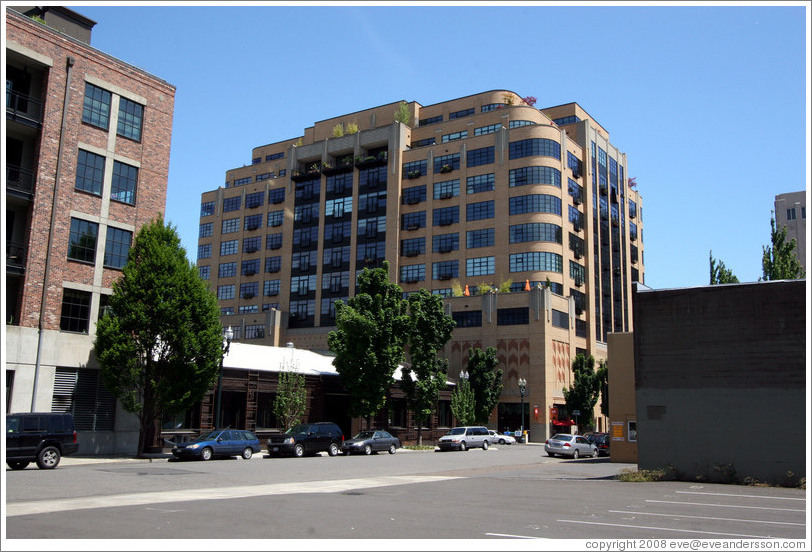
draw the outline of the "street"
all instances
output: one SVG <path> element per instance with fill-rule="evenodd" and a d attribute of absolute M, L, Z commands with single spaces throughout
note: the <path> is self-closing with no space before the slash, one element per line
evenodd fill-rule
<path fill-rule="evenodd" d="M 572 460 L 548 457 L 540 445 L 515 445 L 463 452 L 399 451 L 394 455 L 282 458 L 269 459 L 258 453 L 249 461 L 238 459 L 174 462 L 165 459 L 90 463 L 68 458 L 55 470 L 6 471 L 6 539 L 13 539 L 432 539 L 697 539 L 804 538 L 806 531 L 806 491 L 793 489 L 677 482 L 623 483 L 612 478 L 622 470 L 635 465 L 612 463 L 606 458 Z"/>

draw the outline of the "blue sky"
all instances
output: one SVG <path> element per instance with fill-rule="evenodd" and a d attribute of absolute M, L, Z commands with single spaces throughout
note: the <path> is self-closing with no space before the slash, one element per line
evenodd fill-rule
<path fill-rule="evenodd" d="M 196 259 L 200 194 L 222 185 L 227 170 L 251 163 L 251 148 L 295 137 L 318 120 L 404 99 L 427 105 L 492 89 L 506 89 L 538 98 L 537 108 L 576 101 L 610 132 L 611 141 L 629 156 L 628 176 L 636 177 L 643 201 L 646 284 L 655 288 L 707 285 L 709 250 L 744 282 L 760 278 L 762 246 L 769 244 L 770 216 L 776 194 L 809 189 L 809 117 L 808 2 L 782 5 L 641 5 L 626 7 L 603 4 L 568 6 L 521 3 L 510 5 L 323 5 L 177 6 L 71 5 L 73 9 L 96 21 L 91 45 L 157 76 L 177 86 L 166 217 L 178 229 L 191 261 Z"/>

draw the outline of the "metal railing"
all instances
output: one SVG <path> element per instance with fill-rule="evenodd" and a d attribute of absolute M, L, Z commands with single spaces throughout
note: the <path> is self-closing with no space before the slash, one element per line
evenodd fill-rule
<path fill-rule="evenodd" d="M 41 100 L 15 91 L 7 91 L 6 97 L 7 99 L 7 115 L 14 119 L 23 119 L 38 123 L 42 123 L 42 110 L 43 104 Z"/>
<path fill-rule="evenodd" d="M 7 188 L 33 195 L 34 189 L 35 174 L 32 171 L 8 164 L 6 166 L 6 176 Z"/>

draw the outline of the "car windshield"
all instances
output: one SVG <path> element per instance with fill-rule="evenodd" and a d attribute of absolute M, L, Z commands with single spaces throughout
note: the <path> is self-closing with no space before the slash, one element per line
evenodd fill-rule
<path fill-rule="evenodd" d="M 298 434 L 303 433 L 305 434 L 309 432 L 310 428 L 309 424 L 300 424 L 295 426 L 294 426 L 289 429 L 284 433 L 289 434 Z"/>
<path fill-rule="evenodd" d="M 606 435 L 599 435 L 595 436 L 594 440 L 596 443 L 603 444 L 608 441 L 608 436 Z"/>
<path fill-rule="evenodd" d="M 220 430 L 216 430 L 199 436 L 193 442 L 198 442 L 216 440 L 218 436 L 222 433 Z"/>
<path fill-rule="evenodd" d="M 573 436 L 569 434 L 557 434 L 551 438 L 554 440 L 569 441 L 573 440 Z"/>
<path fill-rule="evenodd" d="M 362 440 L 371 439 L 375 436 L 373 431 L 361 431 L 353 438 L 357 440 Z"/>
<path fill-rule="evenodd" d="M 465 433 L 465 428 L 460 427 L 458 428 L 453 428 L 447 433 L 450 435 L 460 435 Z"/>

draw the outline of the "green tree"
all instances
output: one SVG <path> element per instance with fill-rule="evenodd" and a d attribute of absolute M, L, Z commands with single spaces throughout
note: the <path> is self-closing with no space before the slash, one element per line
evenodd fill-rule
<path fill-rule="evenodd" d="M 447 360 L 438 357 L 437 353 L 450 340 L 455 323 L 450 315 L 445 315 L 442 298 L 438 295 L 433 295 L 423 288 L 408 297 L 409 317 L 410 325 L 408 337 L 408 348 L 411 366 L 403 369 L 400 385 L 404 392 L 418 428 L 418 444 L 422 446 L 422 426 L 436 408 L 440 389 L 446 386 L 448 366 Z"/>
<path fill-rule="evenodd" d="M 160 217 L 143 226 L 135 239 L 121 276 L 114 284 L 106 312 L 98 322 L 94 346 L 104 384 L 121 402 L 124 409 L 138 415 L 140 426 L 138 451 L 141 455 L 154 441 L 158 423 L 164 415 L 191 407 L 211 388 L 218 373 L 222 352 L 222 333 L 216 296 L 200 278 L 196 267 L 188 261 L 176 230 Z"/>
<path fill-rule="evenodd" d="M 298 372 L 297 367 L 289 363 L 283 363 L 282 369 L 278 375 L 278 384 L 273 406 L 273 410 L 278 422 L 286 430 L 301 422 L 306 408 L 306 401 L 307 395 L 304 374 Z"/>
<path fill-rule="evenodd" d="M 487 423 L 494 408 L 498 402 L 503 388 L 502 380 L 503 372 L 501 368 L 497 368 L 498 364 L 497 351 L 493 346 L 483 350 L 479 348 L 469 349 L 467 368 L 471 390 L 474 396 L 475 410 L 474 416 L 475 422 L 483 425 Z"/>
<path fill-rule="evenodd" d="M 608 375 L 608 364 L 602 360 L 599 363 L 599 367 L 596 373 L 598 381 L 598 386 L 600 390 L 600 396 L 601 400 L 600 405 L 600 411 L 605 416 L 609 416 L 609 398 Z"/>
<path fill-rule="evenodd" d="M 336 355 L 334 365 L 350 398 L 350 415 L 370 418 L 385 404 L 387 391 L 394 382 L 393 373 L 404 358 L 404 344 L 408 335 L 409 323 L 405 302 L 402 298 L 402 289 L 388 278 L 388 262 L 384 261 L 382 268 L 371 269 L 365 268 L 359 276 L 355 295 L 346 302 L 336 301 L 336 329 L 328 334 L 328 345 Z"/>
<path fill-rule="evenodd" d="M 452 394 L 450 404 L 451 409 L 453 414 L 457 420 L 459 425 L 471 425 L 475 419 L 475 407 L 474 394 L 467 379 L 460 377 L 457 387 Z"/>
<path fill-rule="evenodd" d="M 595 361 L 593 356 L 586 357 L 580 352 L 573 362 L 572 367 L 574 376 L 573 383 L 569 389 L 564 388 L 563 392 L 567 409 L 571 413 L 575 410 L 579 410 L 578 420 L 584 420 L 582 426 L 587 427 L 593 427 L 593 413 L 600 389 L 600 381 L 595 369 Z"/>
<path fill-rule="evenodd" d="M 720 260 L 715 259 L 710 251 L 709 259 L 710 273 L 710 285 L 726 284 L 733 283 L 739 283 L 738 278 L 730 270 L 726 268 L 725 264 Z"/>
<path fill-rule="evenodd" d="M 394 117 L 395 121 L 402 123 L 406 125 L 409 125 L 412 117 L 407 102 L 401 101 L 398 106 L 394 113 Z"/>
<path fill-rule="evenodd" d="M 771 211 L 771 246 L 763 246 L 763 255 L 762 260 L 763 276 L 760 280 L 768 280 L 800 279 L 805 277 L 805 272 L 795 252 L 797 244 L 794 238 L 787 242 L 787 228 L 783 226 L 777 230 L 773 211 Z"/>

